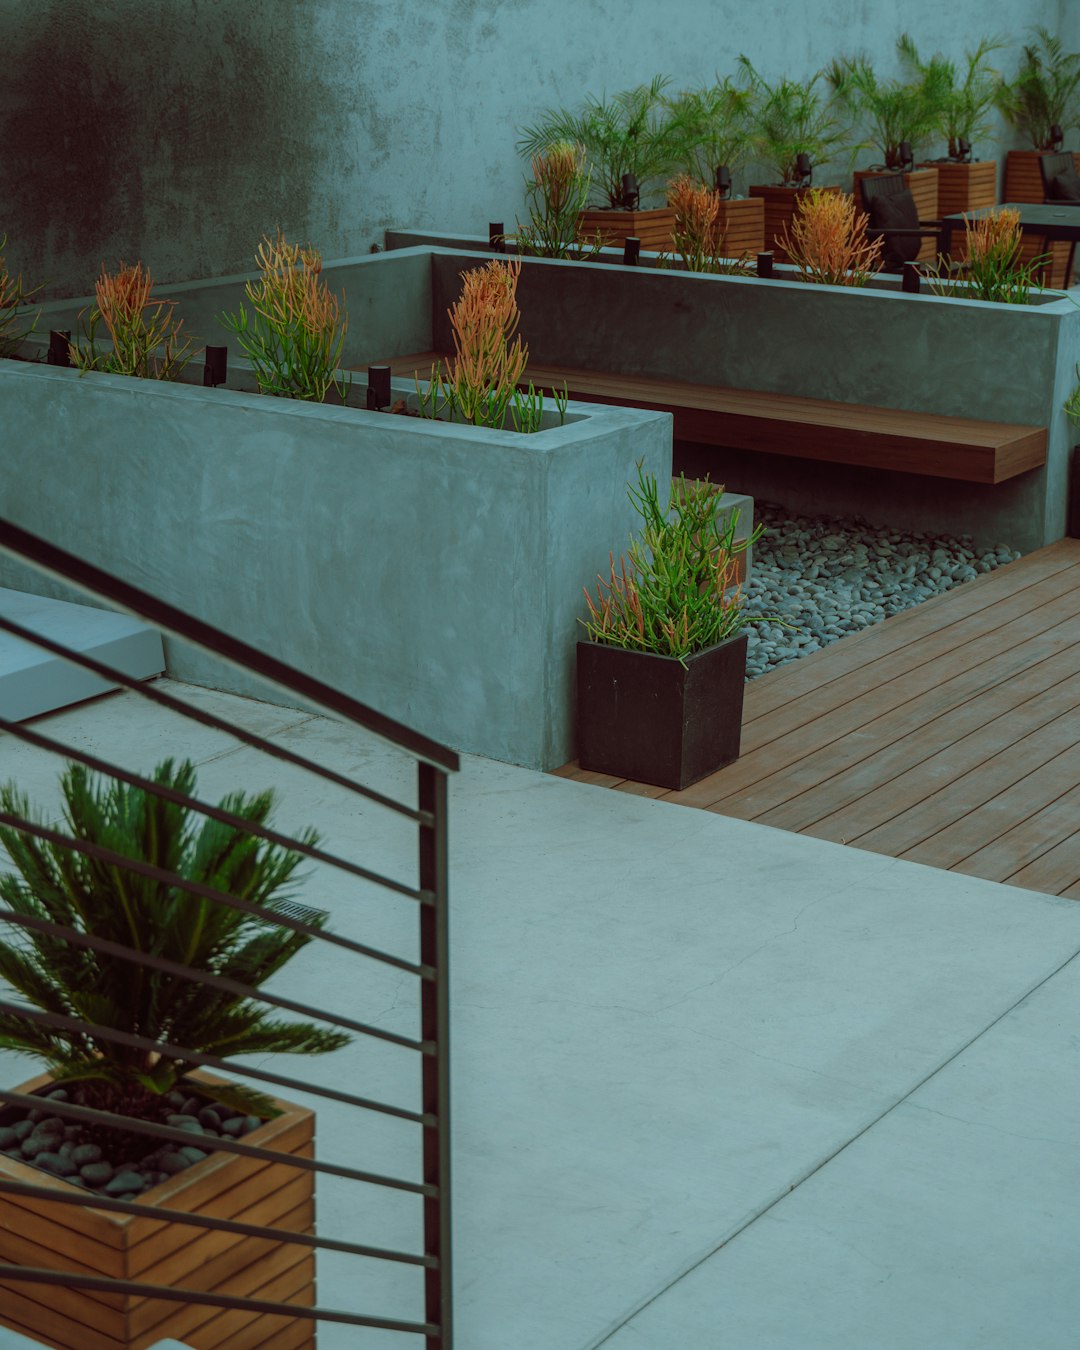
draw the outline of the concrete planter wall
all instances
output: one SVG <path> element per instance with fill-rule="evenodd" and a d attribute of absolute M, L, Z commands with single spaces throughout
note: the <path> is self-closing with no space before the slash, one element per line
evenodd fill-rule
<path fill-rule="evenodd" d="M 676 469 L 705 470 L 734 490 L 813 514 L 859 514 L 875 524 L 945 534 L 968 533 L 984 544 L 1009 543 L 1025 553 L 1064 537 L 1069 453 L 1075 436 L 1061 407 L 1076 383 L 1075 367 L 1080 358 L 1080 308 L 1063 295 L 1047 292 L 1028 307 L 904 293 L 878 286 L 864 290 L 620 266 L 526 259 L 519 284 L 523 334 L 537 362 L 894 408 L 1049 427 L 1047 466 L 991 487 L 724 448 L 676 445 Z M 462 260 L 439 250 L 433 254 L 433 335 L 437 348 L 450 340 L 443 316 Z"/>
<path fill-rule="evenodd" d="M 671 421 L 667 415 L 614 408 L 572 409 L 566 425 L 525 436 L 236 392 L 1 361 L 0 400 L 5 416 L 1 514 L 456 748 L 543 769 L 572 759 L 574 656 L 583 591 L 625 546 L 637 519 L 625 492 L 639 460 L 662 480 L 671 470 Z M 426 250 L 404 257 L 374 257 L 326 267 L 333 287 L 347 287 L 353 360 L 358 364 L 388 352 L 431 347 L 431 262 Z M 179 678 L 268 697 L 235 672 L 192 650 L 167 642 L 167 669 Z M 242 277 L 200 288 L 167 287 L 200 337 L 209 330 L 198 321 L 238 298 Z M 69 593 L 0 557 L 0 584 L 71 598 Z M 52 308 L 42 327 L 66 326 L 62 307 Z"/>

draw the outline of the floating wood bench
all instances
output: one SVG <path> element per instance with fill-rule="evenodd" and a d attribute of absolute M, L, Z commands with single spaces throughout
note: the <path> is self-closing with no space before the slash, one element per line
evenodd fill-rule
<path fill-rule="evenodd" d="M 996 484 L 1046 464 L 1047 428 L 999 423 L 936 414 L 845 403 L 766 392 L 685 383 L 663 378 L 621 375 L 530 363 L 525 378 L 546 391 L 565 386 L 573 400 L 640 407 L 672 413 L 675 439 L 775 454 L 959 480 L 979 484 Z M 446 353 L 424 352 L 387 359 L 394 375 L 428 379 L 435 360 L 448 361 Z"/>

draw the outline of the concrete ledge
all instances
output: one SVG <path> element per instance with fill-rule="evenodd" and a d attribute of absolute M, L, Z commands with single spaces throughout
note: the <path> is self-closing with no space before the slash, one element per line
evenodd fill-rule
<path fill-rule="evenodd" d="M 111 666 L 136 679 L 150 678 L 165 671 L 165 661 L 159 633 L 128 615 L 0 588 L 0 614 L 24 627 Z M 120 687 L 23 639 L 0 630 L 0 716 L 17 722 L 59 709 Z"/>

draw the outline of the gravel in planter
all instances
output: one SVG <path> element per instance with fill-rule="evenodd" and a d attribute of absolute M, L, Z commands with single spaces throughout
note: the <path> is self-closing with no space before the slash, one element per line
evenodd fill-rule
<path fill-rule="evenodd" d="M 146 1120 L 181 1129 L 192 1136 L 192 1145 L 155 1141 L 68 1122 L 42 1108 L 5 1110 L 0 1128 L 0 1152 L 85 1188 L 116 1198 L 134 1199 L 153 1186 L 205 1159 L 213 1149 L 215 1137 L 242 1138 L 264 1123 L 261 1118 L 240 1112 L 210 1098 L 174 1091 L 162 1098 L 157 1115 Z M 44 1094 L 44 1100 L 81 1104 L 80 1091 L 56 1088 Z"/>
<path fill-rule="evenodd" d="M 744 587 L 749 612 L 779 617 L 795 627 L 786 628 L 774 622 L 758 621 L 748 625 L 747 676 L 748 680 L 900 612 L 1021 556 L 1007 544 L 979 550 L 967 535 L 957 538 L 873 527 L 858 518 L 801 517 L 774 503 L 755 503 L 755 519 L 767 528 L 754 550 L 750 579 Z"/>

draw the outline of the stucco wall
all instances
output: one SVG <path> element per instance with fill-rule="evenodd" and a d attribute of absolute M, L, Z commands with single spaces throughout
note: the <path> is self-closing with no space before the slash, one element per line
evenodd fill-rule
<path fill-rule="evenodd" d="M 767 78 L 807 75 L 838 54 L 865 49 L 889 74 L 901 25 L 917 36 L 921 50 L 958 56 L 983 35 L 999 33 L 1018 44 L 1032 23 L 1046 24 L 1074 48 L 1080 46 L 1080 7 L 1070 0 L 990 0 L 943 6 L 939 0 L 909 0 L 902 13 L 870 0 L 671 0 L 579 0 L 574 5 L 543 0 L 438 0 L 94 0 L 0 0 L 0 33 L 6 69 L 0 88 L 0 231 L 9 234 L 8 261 L 32 279 L 48 281 L 50 297 L 86 294 L 102 261 L 143 259 L 163 281 L 247 271 L 258 236 L 279 225 L 291 236 L 313 239 L 328 258 L 363 254 L 392 225 L 472 231 L 522 210 L 522 164 L 515 151 L 516 129 L 551 105 L 577 106 L 585 94 L 619 90 L 665 72 L 680 86 L 708 82 L 744 51 Z M 999 154 L 1017 142 L 1006 132 L 999 146 L 982 148 Z M 1001 53 L 1008 71 L 1015 65 L 1015 51 Z"/>

